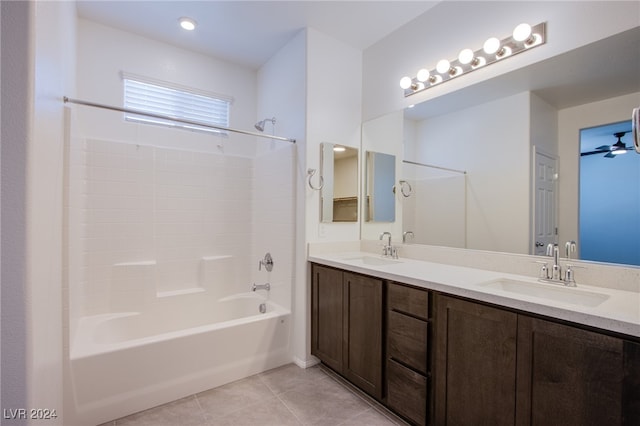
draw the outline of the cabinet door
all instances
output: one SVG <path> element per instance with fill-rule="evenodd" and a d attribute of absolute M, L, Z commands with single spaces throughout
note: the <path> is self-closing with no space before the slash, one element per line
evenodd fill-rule
<path fill-rule="evenodd" d="M 313 264 L 311 285 L 312 289 L 312 332 L 311 353 L 316 356 L 327 365 L 338 372 L 342 372 L 343 342 L 343 275 L 342 271 Z"/>
<path fill-rule="evenodd" d="M 351 381 L 363 390 L 376 398 L 381 399 L 382 393 L 382 281 L 377 279 L 356 274 L 344 272 L 344 332 L 343 374 Z"/>
<path fill-rule="evenodd" d="M 517 425 L 607 425 L 640 424 L 638 409 L 639 366 L 638 345 L 605 335 L 565 325 L 519 315 Z"/>
<path fill-rule="evenodd" d="M 437 294 L 435 320 L 435 367 L 433 372 L 435 383 L 435 425 L 513 425 L 515 416 L 517 315 L 510 312 Z"/>

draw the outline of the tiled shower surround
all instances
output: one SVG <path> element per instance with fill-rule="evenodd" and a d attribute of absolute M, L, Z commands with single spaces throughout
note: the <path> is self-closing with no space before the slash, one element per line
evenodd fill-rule
<path fill-rule="evenodd" d="M 136 301 L 143 303 L 144 294 L 153 296 L 192 291 L 201 287 L 206 276 L 208 262 L 224 257 L 232 266 L 228 274 L 230 282 L 219 284 L 236 287 L 228 290 L 235 293 L 248 291 L 252 283 L 272 282 L 272 296 L 283 306 L 289 306 L 293 259 L 294 221 L 294 146 L 283 146 L 260 149 L 261 155 L 252 158 L 92 139 L 75 143 L 79 149 L 71 154 L 72 171 L 70 175 L 70 267 L 82 271 L 78 275 L 70 271 L 70 306 L 72 318 L 122 310 L 135 310 Z M 273 272 L 258 271 L 258 261 L 267 251 L 271 252 L 277 265 Z"/>

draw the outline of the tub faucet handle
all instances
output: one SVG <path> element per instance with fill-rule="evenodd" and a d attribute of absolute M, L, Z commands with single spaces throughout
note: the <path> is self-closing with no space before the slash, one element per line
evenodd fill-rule
<path fill-rule="evenodd" d="M 265 266 L 265 269 L 269 272 L 273 271 L 273 266 L 274 264 L 273 259 L 270 253 L 268 252 L 267 252 L 262 260 L 259 261 L 259 270 L 261 270 L 262 266 Z"/>

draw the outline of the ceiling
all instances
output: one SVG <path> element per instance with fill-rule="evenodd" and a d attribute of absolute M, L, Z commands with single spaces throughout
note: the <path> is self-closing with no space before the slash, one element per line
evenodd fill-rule
<path fill-rule="evenodd" d="M 261 66 L 303 28 L 310 27 L 360 50 L 367 48 L 424 12 L 436 5 L 438 1 L 269 1 L 246 1 L 242 0 L 226 1 L 211 0 L 187 1 L 146 0 L 142 1 L 76 1 L 79 16 L 114 27 L 255 69 Z M 179 17 L 190 17 L 198 23 L 196 31 L 188 32 L 178 26 Z"/>
<path fill-rule="evenodd" d="M 630 119 L 621 122 L 613 123 L 607 125 L 599 126 L 581 130 L 580 135 L 580 152 L 589 152 L 597 150 L 597 147 L 608 145 L 609 147 L 618 141 L 614 134 L 620 132 L 627 132 L 622 136 L 621 140 L 628 148 L 633 147 L 631 116 Z M 604 157 L 605 152 L 601 155 L 596 155 L 593 157 Z"/>

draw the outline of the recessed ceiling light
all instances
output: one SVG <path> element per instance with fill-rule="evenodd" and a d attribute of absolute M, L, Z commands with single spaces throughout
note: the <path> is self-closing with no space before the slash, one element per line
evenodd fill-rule
<path fill-rule="evenodd" d="M 183 17 L 179 19 L 180 26 L 184 29 L 190 31 L 194 30 L 196 26 L 196 21 L 190 18 L 184 17 Z"/>

